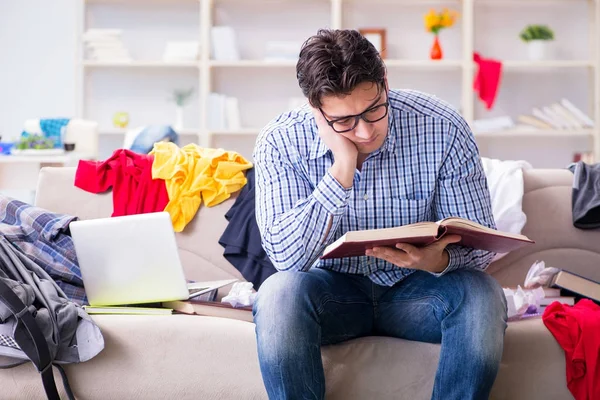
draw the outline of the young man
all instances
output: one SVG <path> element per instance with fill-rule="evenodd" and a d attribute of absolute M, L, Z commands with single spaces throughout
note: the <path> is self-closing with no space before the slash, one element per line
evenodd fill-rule
<path fill-rule="evenodd" d="M 384 65 L 375 47 L 355 30 L 321 30 L 303 45 L 297 67 L 297 78 L 309 105 L 281 115 L 262 131 L 255 150 L 257 220 L 265 249 L 278 271 L 262 284 L 254 308 L 260 367 L 270 399 L 322 399 L 326 393 L 320 346 L 369 335 L 385 336 L 442 344 L 432 399 L 487 399 L 499 367 L 506 324 L 506 307 L 503 291 L 496 281 L 483 271 L 495 254 L 452 244 L 461 238 L 452 235 L 423 249 L 399 242 L 395 248 L 374 248 L 367 256 L 320 261 L 324 248 L 347 231 L 390 227 L 458 215 L 495 228 L 486 180 L 471 130 L 461 116 L 446 104 L 432 96 L 410 90 L 389 90 Z"/>

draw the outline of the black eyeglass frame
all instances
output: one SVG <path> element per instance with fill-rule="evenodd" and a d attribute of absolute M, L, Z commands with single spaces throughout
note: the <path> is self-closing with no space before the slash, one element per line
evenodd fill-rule
<path fill-rule="evenodd" d="M 319 106 L 319 110 L 327 123 L 335 132 L 339 133 L 343 133 L 351 131 L 355 129 L 361 119 L 368 123 L 373 123 L 377 122 L 381 120 L 387 116 L 389 111 L 389 96 L 386 90 L 384 85 L 383 88 L 386 93 L 386 101 L 383 103 L 374 105 L 366 110 L 359 114 L 346 116 L 334 119 L 335 120 L 329 120 L 326 116 L 322 109 Z M 352 127 L 341 131 L 334 128 L 334 123 L 350 118 L 354 118 L 354 123 Z M 375 120 L 368 120 L 365 115 L 373 110 L 383 106 L 385 107 L 385 112 L 383 116 Z"/>

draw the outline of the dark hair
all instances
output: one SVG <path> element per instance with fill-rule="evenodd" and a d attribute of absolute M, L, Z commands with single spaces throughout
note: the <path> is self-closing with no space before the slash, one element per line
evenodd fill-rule
<path fill-rule="evenodd" d="M 383 83 L 385 75 L 385 66 L 378 51 L 371 42 L 355 30 L 342 30 L 320 29 L 317 34 L 309 38 L 302 46 L 296 68 L 297 78 L 301 89 L 311 105 L 318 108 L 322 106 L 322 97 L 330 95 L 346 95 L 351 93 L 356 86 L 364 82 Z"/>

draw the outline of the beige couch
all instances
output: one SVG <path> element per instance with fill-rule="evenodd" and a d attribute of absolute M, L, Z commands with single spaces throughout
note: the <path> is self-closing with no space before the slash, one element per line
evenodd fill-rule
<path fill-rule="evenodd" d="M 210 317 L 175 315 L 171 316 L 94 316 L 106 340 L 106 349 L 91 361 L 66 367 L 74 393 L 82 399 L 266 399 L 259 369 L 253 323 Z M 566 170 L 530 170 L 525 173 L 525 193 L 523 204 L 528 220 L 524 233 L 537 241 L 535 245 L 510 254 L 490 266 L 488 271 L 506 287 L 522 284 L 527 270 L 535 260 L 543 260 L 550 266 L 566 267 L 600 281 L 600 231 L 584 231 L 573 228 L 571 218 L 571 173 Z M 327 394 L 330 399 L 429 399 L 440 346 L 390 338 L 366 337 L 339 345 L 324 347 L 323 358 L 327 379 Z M 492 394 L 492 399 L 571 399 L 566 385 L 564 353 L 539 319 L 509 323 L 501 367 Z M 226 225 L 224 215 L 234 198 L 216 207 L 203 209 L 177 238 L 184 266 L 189 279 L 210 280 L 242 276 L 222 257 L 222 250 L 217 241 Z M 109 216 L 112 208 L 111 195 L 92 195 L 73 187 L 74 168 L 46 168 L 41 171 L 36 201 L 37 205 L 58 212 L 76 215 L 83 219 Z M 28 364 L 9 370 L 0 370 L 0 399 L 43 398 L 41 382 L 32 365 Z"/>

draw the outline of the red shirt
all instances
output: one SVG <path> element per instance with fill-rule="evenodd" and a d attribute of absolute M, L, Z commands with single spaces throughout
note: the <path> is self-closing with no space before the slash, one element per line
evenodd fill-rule
<path fill-rule="evenodd" d="M 544 312 L 543 321 L 565 352 L 567 385 L 576 400 L 593 400 L 600 399 L 600 306 L 587 299 L 581 299 L 573 307 L 556 302 L 551 303 Z"/>
<path fill-rule="evenodd" d="M 139 154 L 126 149 L 120 149 L 115 151 L 111 157 L 104 161 L 88 161 L 80 160 L 77 169 L 75 177 L 75 186 L 92 193 L 103 193 L 112 187 L 113 193 L 113 216 L 119 216 L 164 211 L 169 200 L 164 179 L 152 179 L 152 171 L 153 155 Z"/>

